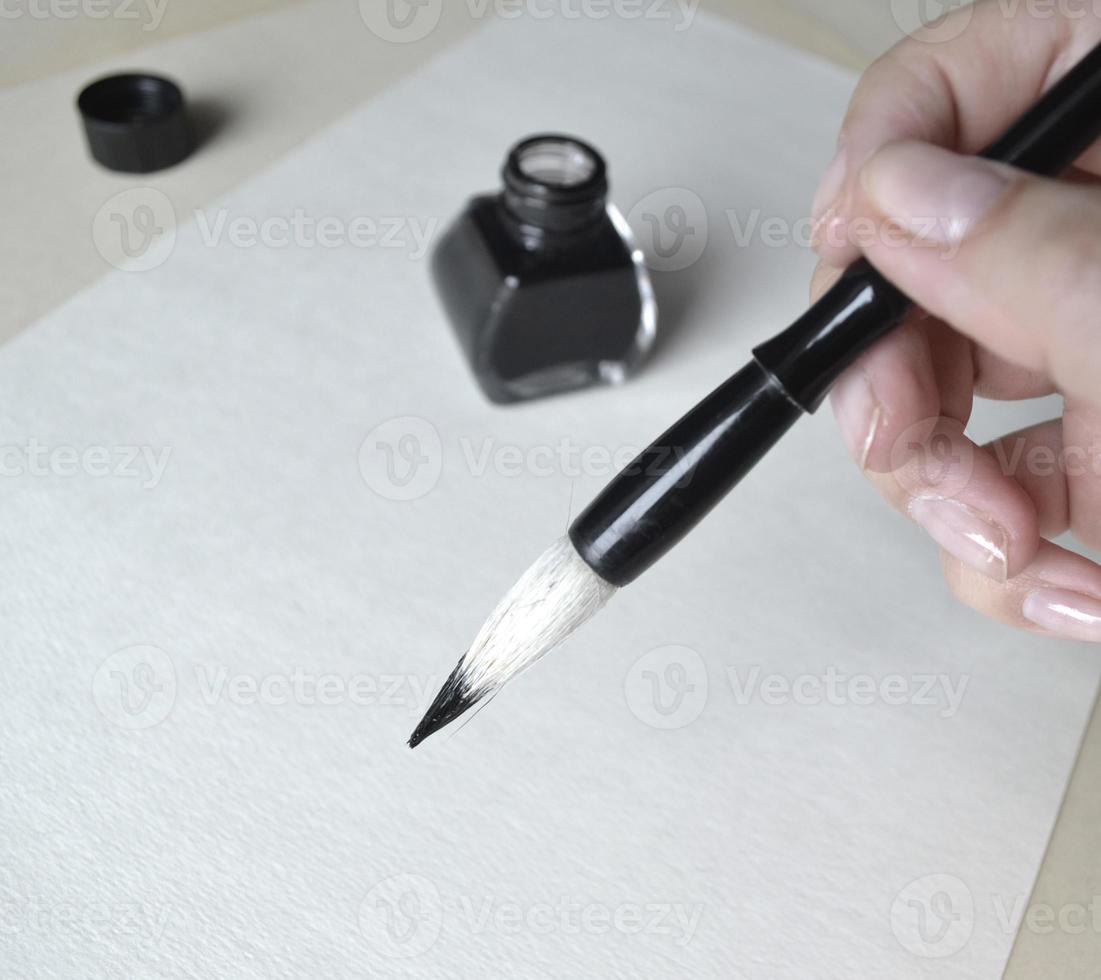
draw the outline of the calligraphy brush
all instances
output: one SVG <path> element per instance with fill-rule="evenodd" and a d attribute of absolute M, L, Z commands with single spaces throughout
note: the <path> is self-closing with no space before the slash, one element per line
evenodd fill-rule
<path fill-rule="evenodd" d="M 795 325 L 753 350 L 753 360 L 695 407 L 622 472 L 573 523 L 566 537 L 553 544 L 518 581 L 490 616 L 408 740 L 411 748 L 496 692 L 513 677 L 536 662 L 601 609 L 618 589 L 631 583 L 681 540 L 758 462 L 802 414 L 815 412 L 838 377 L 856 358 L 902 321 L 914 304 L 863 259 L 848 268 L 837 283 Z M 982 156 L 1042 175 L 1056 176 L 1068 167 L 1101 136 L 1101 48 L 1099 44 Z"/>

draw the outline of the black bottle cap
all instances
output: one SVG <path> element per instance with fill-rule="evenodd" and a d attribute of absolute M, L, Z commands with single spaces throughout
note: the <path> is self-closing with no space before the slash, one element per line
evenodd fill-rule
<path fill-rule="evenodd" d="M 77 105 L 82 117 L 90 153 L 97 162 L 112 170 L 131 173 L 146 173 L 167 168 L 185 159 L 193 151 L 194 143 L 181 88 L 168 79 L 150 74 L 119 74 L 98 79 L 87 86 L 79 95 Z"/>

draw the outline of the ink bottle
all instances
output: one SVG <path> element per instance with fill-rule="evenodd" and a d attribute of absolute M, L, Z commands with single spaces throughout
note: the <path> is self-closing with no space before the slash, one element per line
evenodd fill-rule
<path fill-rule="evenodd" d="M 657 313 L 648 271 L 624 217 L 609 203 L 606 162 L 593 146 L 563 135 L 541 135 L 525 139 L 510 151 L 503 167 L 503 190 L 474 197 L 440 240 L 432 256 L 432 274 L 444 308 L 476 378 L 487 397 L 497 403 L 517 402 L 598 384 L 620 384 L 636 370 L 654 341 Z"/>

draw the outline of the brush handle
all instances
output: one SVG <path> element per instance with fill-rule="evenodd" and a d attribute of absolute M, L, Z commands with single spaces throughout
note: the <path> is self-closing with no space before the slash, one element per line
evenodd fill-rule
<path fill-rule="evenodd" d="M 841 373 L 859 356 L 899 324 L 913 306 L 910 300 L 886 279 L 864 258 L 851 265 L 831 290 L 810 311 L 787 330 L 753 350 L 754 358 L 775 375 L 790 395 L 806 412 L 814 412 Z M 1044 176 L 1057 176 L 1077 160 L 1101 136 L 1101 45 L 1097 46 L 1012 126 L 1005 135 L 979 155 Z"/>
<path fill-rule="evenodd" d="M 614 480 L 572 524 L 569 535 L 580 556 L 601 578 L 618 587 L 631 583 L 681 540 L 756 464 L 803 413 L 815 412 L 837 378 L 863 353 L 903 320 L 914 304 L 863 258 L 848 268 L 836 284 L 793 326 L 755 349 L 753 362 L 717 389 L 648 448 Z M 982 156 L 1042 175 L 1055 176 L 1067 168 L 1101 136 L 1101 48 L 1099 44 Z"/>

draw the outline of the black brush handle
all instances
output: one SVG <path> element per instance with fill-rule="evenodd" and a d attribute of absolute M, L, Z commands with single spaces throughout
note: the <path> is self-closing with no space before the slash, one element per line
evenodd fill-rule
<path fill-rule="evenodd" d="M 681 540 L 757 463 L 802 414 L 815 411 L 841 373 L 878 340 L 897 326 L 912 308 L 912 302 L 863 259 L 850 266 L 835 285 L 794 325 L 754 350 L 754 361 L 701 402 L 620 473 L 570 527 L 570 539 L 581 556 L 598 575 L 615 586 L 628 585 Z M 1046 176 L 1059 175 L 1101 137 L 1101 47 L 1100 43 L 981 156 Z"/>
<path fill-rule="evenodd" d="M 808 412 L 814 412 L 838 376 L 862 353 L 901 322 L 912 306 L 911 301 L 863 258 L 852 265 L 829 293 L 792 327 L 754 350 L 754 357 L 776 375 L 792 397 Z M 1044 176 L 1056 176 L 1068 168 L 1101 136 L 1101 45 L 1097 46 L 1012 126 L 1005 135 L 979 155 Z"/>

